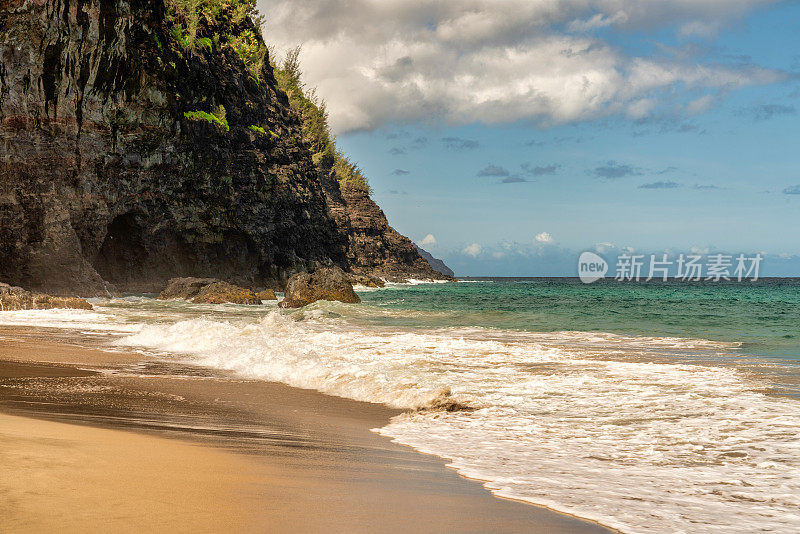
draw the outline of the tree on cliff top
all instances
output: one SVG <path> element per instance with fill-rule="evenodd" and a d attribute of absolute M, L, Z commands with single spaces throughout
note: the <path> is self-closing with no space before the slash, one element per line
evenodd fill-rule
<path fill-rule="evenodd" d="M 304 138 L 311 146 L 315 164 L 325 172 L 332 173 L 343 187 L 351 187 L 371 193 L 371 189 L 366 178 L 358 165 L 349 160 L 336 146 L 335 138 L 330 129 L 327 110 L 324 100 L 317 95 L 315 89 L 307 89 L 302 80 L 302 72 L 299 61 L 300 46 L 288 51 L 280 64 L 272 63 L 278 87 L 287 94 L 291 107 L 297 111 L 302 120 L 302 129 Z M 274 51 L 270 51 L 270 59 L 275 57 Z"/>

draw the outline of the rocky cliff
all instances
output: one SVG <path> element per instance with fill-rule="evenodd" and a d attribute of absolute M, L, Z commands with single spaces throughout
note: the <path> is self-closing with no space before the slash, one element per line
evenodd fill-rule
<path fill-rule="evenodd" d="M 447 277 L 436 271 L 423 259 L 410 239 L 400 234 L 390 226 L 384 213 L 363 189 L 348 187 L 340 188 L 335 186 L 326 188 L 329 202 L 337 227 L 345 229 L 347 256 L 347 264 L 353 274 L 377 276 L 392 281 L 402 281 L 407 278 L 440 279 Z"/>
<path fill-rule="evenodd" d="M 454 277 L 455 273 L 445 264 L 443 260 L 436 258 L 431 254 L 425 250 L 418 246 L 416 248 L 421 257 L 426 260 L 431 267 L 436 271 L 448 277 Z"/>
<path fill-rule="evenodd" d="M 300 135 L 300 121 L 277 86 L 268 60 L 253 73 L 240 52 L 218 36 L 259 35 L 249 16 L 235 22 L 222 18 L 221 27 L 200 26 L 203 45 L 188 51 L 176 45 L 162 0 L 0 0 L 0 280 L 53 294 L 99 295 L 115 289 L 123 291 L 156 291 L 170 278 L 181 276 L 215 277 L 248 286 L 269 286 L 296 272 L 333 264 L 355 273 L 399 277 L 440 277 L 417 253 L 412 243 L 389 227 L 385 216 L 364 191 L 346 189 L 318 169 Z"/>

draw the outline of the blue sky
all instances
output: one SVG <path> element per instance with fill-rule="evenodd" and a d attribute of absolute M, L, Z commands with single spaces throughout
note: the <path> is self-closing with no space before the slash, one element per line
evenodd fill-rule
<path fill-rule="evenodd" d="M 340 147 L 363 168 L 392 226 L 446 261 L 460 275 L 574 275 L 579 252 L 596 249 L 612 256 L 623 249 L 639 252 L 764 253 L 763 275 L 800 275 L 800 150 L 797 146 L 800 139 L 800 49 L 796 36 L 800 7 L 796 2 L 711 2 L 699 13 L 700 0 L 683 12 L 686 2 L 654 2 L 653 12 L 636 11 L 636 3 L 618 2 L 587 2 L 584 10 L 565 9 L 559 16 L 530 12 L 531 23 L 515 32 L 503 16 L 487 11 L 484 18 L 496 15 L 497 28 L 473 28 L 464 12 L 433 12 L 427 23 L 424 1 L 418 9 L 397 7 L 395 29 L 391 19 L 361 43 L 333 27 L 312 25 L 325 14 L 327 2 L 306 13 L 309 35 L 296 42 L 304 44 L 306 77 L 327 100 Z M 353 55 L 358 46 L 384 46 L 384 56 L 399 48 L 398 36 L 408 35 L 410 54 L 388 62 L 390 71 L 376 67 L 385 57 Z M 598 90 L 571 92 L 580 79 Z M 287 48 L 294 34 L 288 30 L 277 38 Z M 446 30 L 449 25 L 460 31 L 456 47 Z M 475 10 L 491 10 L 490 3 L 466 2 Z M 436 65 L 436 57 L 449 57 L 449 62 Z M 338 70 L 329 68 L 341 53 Z M 414 55 L 418 41 L 428 43 Z"/>

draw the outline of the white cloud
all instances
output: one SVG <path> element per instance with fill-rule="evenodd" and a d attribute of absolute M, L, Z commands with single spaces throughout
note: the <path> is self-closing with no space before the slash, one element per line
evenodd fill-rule
<path fill-rule="evenodd" d="M 268 18 L 264 37 L 282 51 L 302 43 L 301 60 L 307 83 L 326 99 L 334 127 L 338 132 L 374 128 L 389 122 L 423 120 L 453 124 L 475 122 L 498 123 L 527 119 L 545 125 L 622 114 L 637 118 L 660 112 L 665 105 L 683 109 L 688 96 L 677 102 L 674 94 L 718 93 L 751 84 L 770 83 L 783 78 L 785 74 L 752 66 L 729 67 L 665 55 L 646 58 L 627 55 L 624 50 L 591 34 L 591 30 L 603 27 L 628 31 L 676 27 L 695 34 L 711 26 L 717 27 L 773 0 L 653 0 L 646 2 L 631 0 L 462 0 L 457 2 L 385 0 L 260 0 L 259 5 Z"/>
<path fill-rule="evenodd" d="M 478 257 L 482 251 L 482 247 L 478 243 L 474 243 L 469 245 L 462 250 L 463 254 L 470 256 L 474 258 Z"/>
<path fill-rule="evenodd" d="M 630 103 L 627 107 L 626 114 L 633 119 L 639 119 L 647 117 L 652 112 L 656 105 L 655 100 L 644 98 Z"/>
<path fill-rule="evenodd" d="M 627 14 L 623 11 L 620 11 L 612 16 L 606 16 L 601 13 L 596 14 L 587 20 L 574 20 L 568 27 L 571 32 L 587 32 L 592 30 L 609 26 L 620 23 L 625 23 L 628 18 Z"/>
<path fill-rule="evenodd" d="M 433 234 L 427 234 L 418 244 L 422 247 L 432 247 L 436 245 L 437 244 L 437 240 Z"/>
<path fill-rule="evenodd" d="M 711 95 L 706 95 L 691 101 L 687 104 L 686 109 L 687 112 L 692 115 L 700 113 L 705 111 L 710 108 L 714 101 L 714 97 Z"/>
<path fill-rule="evenodd" d="M 719 29 L 719 23 L 715 21 L 703 21 L 696 20 L 685 23 L 680 29 L 680 35 L 687 37 L 710 37 L 717 33 Z"/>
<path fill-rule="evenodd" d="M 595 250 L 601 254 L 616 248 L 614 244 L 609 242 L 604 242 L 600 243 L 595 244 Z"/>
<path fill-rule="evenodd" d="M 554 241 L 551 235 L 547 232 L 541 232 L 535 236 L 535 241 L 539 243 L 546 244 L 552 244 Z"/>

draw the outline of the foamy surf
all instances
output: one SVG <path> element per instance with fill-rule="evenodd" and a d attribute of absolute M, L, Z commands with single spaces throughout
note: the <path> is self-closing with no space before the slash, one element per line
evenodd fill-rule
<path fill-rule="evenodd" d="M 758 375 L 745 375 L 733 366 L 667 363 L 660 360 L 671 354 L 701 354 L 716 362 L 738 347 L 738 343 L 691 339 L 580 332 L 536 333 L 462 327 L 406 330 L 371 326 L 350 318 L 377 309 L 324 304 L 288 313 L 265 307 L 220 306 L 213 309 L 179 303 L 117 302 L 89 314 L 70 315 L 62 324 L 75 328 L 82 316 L 88 324 L 129 331 L 116 344 L 252 378 L 278 381 L 335 395 L 414 410 L 427 407 L 449 389 L 452 399 L 477 409 L 469 412 L 412 411 L 396 418 L 378 432 L 397 441 L 446 458 L 463 475 L 483 480 L 495 494 L 543 505 L 628 532 L 786 532 L 800 529 L 800 444 L 795 433 L 800 424 L 800 402 L 763 394 L 764 382 Z M 59 323 L 49 315 L 48 325 Z"/>
<path fill-rule="evenodd" d="M 31 310 L 7 311 L 0 314 L 0 325 L 11 326 L 33 326 L 45 328 L 73 329 L 112 333 L 128 333 L 139 330 L 139 325 L 125 325 L 120 323 L 118 319 L 107 313 L 93 311 L 81 310 L 49 309 L 51 310 Z"/>

